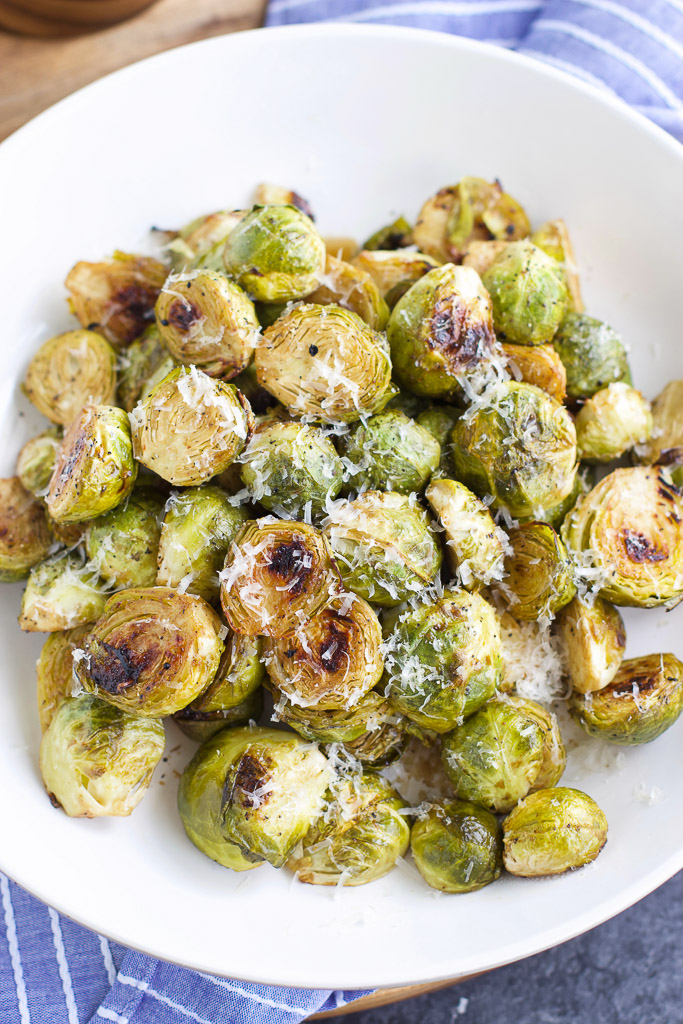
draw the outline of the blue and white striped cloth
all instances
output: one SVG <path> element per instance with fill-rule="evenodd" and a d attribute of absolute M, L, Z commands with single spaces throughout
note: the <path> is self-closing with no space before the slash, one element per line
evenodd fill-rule
<path fill-rule="evenodd" d="M 169 965 L 112 943 L 56 914 L 0 874 L 3 927 L 0 923 L 0 1024 L 197 1024 L 292 1024 L 317 1011 L 341 1006 L 364 993 L 277 989 L 216 978 Z M 435 29 L 496 43 L 536 57 L 618 95 L 683 141 L 683 0 L 456 0 L 271 0 L 267 25 L 328 20 L 389 23 Z"/>

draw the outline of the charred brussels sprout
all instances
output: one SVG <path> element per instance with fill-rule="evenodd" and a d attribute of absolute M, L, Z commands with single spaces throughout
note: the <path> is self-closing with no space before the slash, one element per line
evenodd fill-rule
<path fill-rule="evenodd" d="M 41 413 L 54 423 L 67 427 L 86 404 L 108 404 L 113 401 L 116 390 L 116 353 L 102 335 L 92 330 L 75 330 L 54 337 L 45 342 L 31 360 L 23 388 L 26 395 Z"/>
<path fill-rule="evenodd" d="M 648 443 L 643 451 L 639 450 L 642 461 L 648 463 L 657 463 L 669 467 L 673 481 L 679 488 L 683 487 L 683 380 L 669 382 L 652 404 L 653 428 Z"/>
<path fill-rule="evenodd" d="M 354 422 L 365 415 L 380 411 L 391 398 L 391 362 L 382 336 L 375 332 L 356 314 L 335 305 L 320 306 L 304 304 L 294 308 L 264 332 L 264 343 L 256 350 L 255 361 L 259 384 L 271 393 L 294 415 L 305 415 L 327 422 Z"/>
<path fill-rule="evenodd" d="M 251 498 L 269 510 L 290 518 L 303 518 L 307 505 L 312 516 L 320 516 L 328 500 L 337 497 L 342 485 L 343 465 L 330 438 L 314 427 L 299 422 L 271 422 L 258 427 L 241 459 L 241 476 Z"/>
<path fill-rule="evenodd" d="M 456 800 L 440 805 L 432 805 L 424 816 L 415 821 L 411 835 L 411 847 L 416 866 L 425 880 L 432 888 L 449 893 L 460 893 L 478 890 L 500 877 L 502 866 L 502 834 L 501 827 L 494 815 L 481 807 L 463 800 Z"/>
<path fill-rule="evenodd" d="M 73 651 L 79 648 L 88 630 L 87 626 L 80 626 L 75 628 L 50 634 L 43 647 L 36 665 L 37 685 L 37 699 L 41 731 L 45 732 L 61 702 L 72 694 L 74 679 Z"/>
<path fill-rule="evenodd" d="M 367 251 L 384 250 L 396 250 L 412 244 L 412 228 L 405 218 L 401 216 L 389 224 L 379 229 L 363 244 L 362 249 Z"/>
<path fill-rule="evenodd" d="M 160 585 L 178 588 L 212 602 L 218 599 L 220 590 L 219 573 L 223 566 L 230 545 L 247 518 L 245 510 L 231 504 L 229 497 L 220 487 L 205 485 L 171 495 L 166 504 L 158 550 L 158 570 L 155 581 Z"/>
<path fill-rule="evenodd" d="M 334 304 L 358 314 L 373 330 L 381 331 L 385 328 L 389 317 L 389 309 L 372 277 L 365 271 L 327 254 L 324 273 L 320 278 L 318 287 L 306 297 L 308 303 L 323 305 Z"/>
<path fill-rule="evenodd" d="M 119 355 L 118 386 L 118 402 L 128 412 L 132 412 L 138 401 L 146 396 L 153 386 L 165 377 L 177 364 L 160 340 L 158 329 L 154 326 L 147 329 L 144 334 Z"/>
<path fill-rule="evenodd" d="M 30 439 L 22 448 L 17 459 L 16 469 L 18 478 L 25 490 L 37 497 L 42 497 L 46 494 L 58 455 L 61 444 L 62 432 L 60 428 L 53 427 Z"/>
<path fill-rule="evenodd" d="M 221 601 L 226 618 L 235 631 L 246 635 L 285 636 L 320 611 L 330 597 L 339 587 L 339 576 L 326 538 L 311 525 L 266 517 L 245 524 L 236 537 L 227 556 L 221 579 Z"/>
<path fill-rule="evenodd" d="M 531 794 L 512 811 L 503 822 L 504 866 L 509 873 L 525 877 L 555 875 L 588 864 L 596 858 L 606 843 L 608 827 L 607 819 L 595 801 L 582 791 L 563 787 L 545 789 Z"/>
<path fill-rule="evenodd" d="M 537 386 L 561 403 L 565 400 L 567 377 L 565 367 L 553 345 L 544 344 L 533 346 L 505 343 L 501 346 L 508 361 L 508 368 L 515 379 Z"/>
<path fill-rule="evenodd" d="M 52 801 L 63 808 L 67 815 L 76 817 L 129 816 L 147 792 L 155 768 L 163 755 L 165 740 L 163 723 L 128 714 L 94 697 L 84 696 L 76 699 L 67 698 L 61 702 L 42 738 L 40 749 L 40 770 L 45 786 Z"/>
<path fill-rule="evenodd" d="M 201 708 L 202 700 L 201 694 L 190 706 L 172 715 L 174 720 L 183 733 L 196 742 L 203 743 L 227 727 L 244 726 L 257 721 L 263 712 L 263 689 L 257 689 L 246 697 L 240 703 L 228 708 L 220 708 L 210 711 Z"/>
<path fill-rule="evenodd" d="M 587 693 L 574 692 L 570 698 L 569 709 L 572 716 L 588 734 L 619 744 L 633 745 L 651 742 L 669 728 L 683 712 L 683 663 L 671 653 L 650 655 L 623 661 L 612 681 L 598 691 Z"/>
<path fill-rule="evenodd" d="M 616 470 L 604 478 L 586 495 L 580 499 L 563 523 L 562 536 L 568 547 L 590 561 L 591 567 L 599 572 L 600 596 L 618 605 L 645 607 L 677 602 L 683 598 L 683 496 L 657 468 L 635 467 Z"/>
<path fill-rule="evenodd" d="M 310 884 L 355 886 L 369 883 L 382 877 L 394 867 L 398 858 L 407 853 L 410 837 L 410 827 L 403 809 L 407 806 L 390 784 L 382 776 L 365 772 L 356 783 L 347 782 L 339 791 L 330 813 L 315 822 L 287 862 L 287 866 L 296 873 L 299 881 Z"/>
<path fill-rule="evenodd" d="M 239 286 L 221 274 L 205 270 L 198 270 L 172 275 L 168 278 L 158 298 L 155 309 L 157 325 L 162 340 L 173 358 L 181 364 L 194 364 L 210 376 L 232 379 L 247 366 L 251 359 L 260 335 L 259 323 L 252 302 Z"/>
<path fill-rule="evenodd" d="M 130 414 L 135 459 L 175 486 L 197 485 L 226 469 L 237 457 L 246 445 L 253 430 L 253 417 L 248 402 L 234 386 L 214 379 L 193 367 L 174 369 L 154 387 Z"/>
<path fill-rule="evenodd" d="M 99 580 L 97 572 L 76 553 L 62 553 L 36 566 L 31 570 L 23 596 L 19 624 L 22 630 L 29 632 L 55 632 L 95 621 L 103 610 L 107 597 Z"/>
<path fill-rule="evenodd" d="M 264 646 L 264 656 L 271 679 L 294 705 L 325 710 L 349 709 L 379 682 L 383 672 L 382 631 L 376 614 L 366 602 L 355 595 L 343 594 L 330 599 L 322 609 L 294 632 L 281 639 L 267 641 Z"/>
<path fill-rule="evenodd" d="M 260 183 L 255 190 L 253 200 L 255 205 L 262 206 L 274 205 L 281 206 L 294 206 L 313 221 L 315 220 L 312 208 L 309 202 L 295 191 L 282 186 L 266 183 Z"/>
<path fill-rule="evenodd" d="M 619 335 L 605 323 L 581 313 L 568 312 L 553 339 L 553 344 L 565 367 L 567 378 L 567 398 L 573 401 L 590 397 L 611 383 L 622 381 L 631 384 L 631 376 L 625 349 Z"/>
<path fill-rule="evenodd" d="M 85 537 L 86 550 L 90 561 L 106 582 L 120 588 L 153 586 L 156 580 L 157 555 L 160 533 L 160 522 L 163 512 L 162 502 L 150 492 L 134 492 L 126 502 L 89 524 Z"/>
<path fill-rule="evenodd" d="M 616 382 L 597 392 L 584 403 L 576 418 L 577 446 L 579 458 L 586 461 L 610 462 L 635 446 L 647 442 L 652 433 L 653 421 L 650 405 L 637 390 L 623 382 Z"/>
<path fill-rule="evenodd" d="M 353 265 L 371 276 L 390 309 L 414 283 L 434 268 L 439 266 L 439 262 L 426 254 L 405 249 L 394 251 L 373 251 L 363 250 L 353 258 Z"/>
<path fill-rule="evenodd" d="M 504 336 L 505 340 L 528 345 L 538 345 L 552 340 L 567 310 L 568 294 L 561 266 L 531 242 L 511 242 L 483 275 L 483 284 L 490 294 L 496 333 Z"/>
<path fill-rule="evenodd" d="M 174 268 L 181 269 L 205 268 L 215 271 L 222 271 L 224 267 L 222 256 L 227 237 L 233 229 L 246 215 L 247 211 L 243 210 L 219 211 L 196 218 L 180 229 L 177 234 L 167 246 Z"/>
<path fill-rule="evenodd" d="M 581 294 L 577 267 L 573 248 L 567 227 L 564 221 L 560 218 L 543 223 L 531 236 L 531 241 L 546 253 L 561 264 L 564 274 L 570 299 L 570 307 L 580 314 L 584 308 Z"/>
<path fill-rule="evenodd" d="M 399 384 L 420 395 L 448 398 L 462 393 L 464 379 L 485 377 L 492 361 L 495 341 L 491 316 L 491 303 L 478 275 L 471 269 L 447 264 L 431 271 L 414 284 L 393 309 L 387 330 L 395 376 Z"/>
<path fill-rule="evenodd" d="M 493 695 L 500 678 L 501 652 L 499 624 L 494 610 L 482 597 L 452 588 L 437 600 L 419 605 L 401 615 L 385 645 L 385 691 L 391 702 L 399 711 L 420 725 L 440 733 L 448 732 L 464 717 L 472 714 Z"/>
<path fill-rule="evenodd" d="M 352 501 L 338 501 L 327 518 L 324 533 L 328 540 L 344 582 L 348 589 L 373 603 L 386 606 L 397 605 L 435 581 L 443 558 L 426 512 L 409 497 L 390 492 L 367 491 Z"/>
<path fill-rule="evenodd" d="M 49 514 L 58 523 L 74 523 L 94 519 L 120 504 L 132 491 L 137 474 L 137 465 L 134 461 L 128 417 L 124 411 L 116 407 L 88 405 L 83 408 L 67 430 L 51 477 L 46 501 Z"/>
<path fill-rule="evenodd" d="M 102 614 L 83 643 L 83 653 L 77 661 L 76 673 L 85 690 L 126 711 L 146 717 L 163 717 L 185 707 L 203 691 L 216 675 L 223 649 L 220 618 L 202 599 L 163 587 L 125 590 L 109 598 Z"/>
<path fill-rule="evenodd" d="M 443 478 L 431 482 L 426 492 L 426 497 L 444 531 L 446 552 L 449 563 L 460 584 L 468 589 L 503 578 L 505 553 L 508 548 L 508 542 L 505 533 L 495 523 L 486 505 L 461 482 Z"/>
<path fill-rule="evenodd" d="M 294 206 L 267 205 L 255 208 L 235 226 L 228 237 L 223 255 L 226 270 L 252 298 L 264 302 L 286 302 L 304 297 L 314 289 L 320 276 L 324 271 L 326 251 L 323 241 L 309 218 Z"/>
<path fill-rule="evenodd" d="M 24 488 L 18 477 L 0 479 L 0 582 L 13 582 L 25 578 L 31 569 L 46 558 L 53 542 L 43 504 Z"/>
<path fill-rule="evenodd" d="M 440 445 L 429 431 L 398 410 L 387 410 L 354 426 L 342 442 L 348 468 L 347 485 L 349 489 L 358 491 L 368 489 L 391 491 L 403 494 L 422 491 L 431 476 L 438 469 L 441 452 Z"/>
<path fill-rule="evenodd" d="M 495 386 L 488 403 L 460 417 L 452 433 L 454 463 L 457 477 L 481 497 L 493 496 L 493 508 L 505 507 L 513 517 L 536 517 L 557 505 L 570 494 L 575 483 L 576 433 L 570 414 L 546 393 L 531 385 L 511 381 Z"/>
<path fill-rule="evenodd" d="M 563 644 L 568 673 L 574 690 L 584 694 L 601 689 L 612 681 L 622 662 L 626 643 L 625 627 L 620 613 L 614 606 L 598 597 L 591 604 L 576 596 L 559 614 L 556 629 Z"/>
<path fill-rule="evenodd" d="M 504 579 L 496 585 L 512 616 L 518 619 L 534 621 L 553 618 L 558 611 L 571 601 L 576 591 L 573 566 L 564 543 L 551 526 L 541 522 L 528 522 L 515 527 L 509 534 L 510 551 L 506 557 Z"/>
<path fill-rule="evenodd" d="M 65 282 L 70 294 L 70 306 L 84 328 L 96 328 L 115 347 L 124 346 L 136 339 L 154 318 L 154 306 L 167 275 L 167 268 L 156 259 L 116 251 L 111 259 L 99 263 L 79 262 L 70 271 Z"/>

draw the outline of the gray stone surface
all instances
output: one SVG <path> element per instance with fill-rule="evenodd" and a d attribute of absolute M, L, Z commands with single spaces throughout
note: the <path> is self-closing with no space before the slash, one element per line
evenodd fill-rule
<path fill-rule="evenodd" d="M 607 923 L 555 949 L 437 993 L 368 1012 L 346 1015 L 337 1020 L 346 1024 L 683 1024 L 683 871 L 650 896 Z"/>

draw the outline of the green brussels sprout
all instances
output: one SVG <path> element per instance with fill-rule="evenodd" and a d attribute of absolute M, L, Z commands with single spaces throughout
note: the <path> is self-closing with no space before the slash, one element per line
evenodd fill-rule
<path fill-rule="evenodd" d="M 180 229 L 177 234 L 166 246 L 175 269 L 192 269 L 201 267 L 216 271 L 223 271 L 222 253 L 228 236 L 233 229 L 246 215 L 246 211 L 236 211 L 220 211 L 196 218 Z"/>
<path fill-rule="evenodd" d="M 400 249 L 395 251 L 379 250 L 375 251 L 363 250 L 352 258 L 352 265 L 369 274 L 377 286 L 381 295 L 391 309 L 417 280 L 434 268 L 440 265 L 439 261 L 423 253 L 407 249 Z"/>
<path fill-rule="evenodd" d="M 490 294 L 495 330 L 508 341 L 529 345 L 538 345 L 552 340 L 567 310 L 568 294 L 562 269 L 558 263 L 529 241 L 520 241 L 509 244 L 482 277 L 483 283 Z"/>
<path fill-rule="evenodd" d="M 264 302 L 286 302 L 304 297 L 316 287 L 319 276 L 324 272 L 326 251 L 324 243 L 309 217 L 293 206 L 268 205 L 255 208 L 235 226 L 228 236 L 223 254 L 226 272 L 237 281 L 252 298 Z"/>
<path fill-rule="evenodd" d="M 156 322 L 162 341 L 177 363 L 196 366 L 210 376 L 231 379 L 243 370 L 251 360 L 260 336 L 260 328 L 253 303 L 240 287 L 221 274 L 206 270 L 191 270 L 169 276 L 160 294 L 155 307 Z"/>
<path fill-rule="evenodd" d="M 220 591 L 219 575 L 231 544 L 247 517 L 245 510 L 232 504 L 228 495 L 219 487 L 210 484 L 172 493 L 166 503 L 158 548 L 158 570 L 152 583 L 180 589 L 184 592 L 196 595 L 211 603 L 218 599 Z"/>
<path fill-rule="evenodd" d="M 450 437 L 452 430 L 460 415 L 460 411 L 450 406 L 433 406 L 421 412 L 415 417 L 418 424 L 428 430 L 439 443 L 441 450 L 439 465 L 433 474 L 434 478 L 452 476 L 453 470 L 451 456 L 451 446 Z"/>
<path fill-rule="evenodd" d="M 223 628 L 218 616 L 203 599 L 159 586 L 150 588 L 135 588 L 117 593 L 108 599 L 101 615 L 84 641 L 76 666 L 76 675 L 85 690 L 126 711 L 146 717 L 162 717 L 186 707 L 208 686 L 216 674 L 224 646 L 222 640 Z"/>
<path fill-rule="evenodd" d="M 595 481 L 594 467 L 588 466 L 578 466 L 574 475 L 574 482 L 571 490 L 561 502 L 545 510 L 538 510 L 535 518 L 539 521 L 547 523 L 559 531 L 567 515 L 574 507 L 580 498 L 590 491 Z"/>
<path fill-rule="evenodd" d="M 562 643 L 569 676 L 573 689 L 583 694 L 602 689 L 613 680 L 622 662 L 626 644 L 626 635 L 623 621 L 618 609 L 598 596 L 591 603 L 576 596 L 557 616 L 556 631 Z"/>
<path fill-rule="evenodd" d="M 536 702 L 517 697 L 507 696 L 487 703 L 465 722 L 444 737 L 442 744 L 442 763 L 457 797 L 472 801 L 496 813 L 505 813 L 530 792 L 556 784 L 564 771 L 566 754 L 555 718 Z"/>
<path fill-rule="evenodd" d="M 328 254 L 326 258 L 324 274 L 320 277 L 318 287 L 306 297 L 308 303 L 323 305 L 334 304 L 356 313 L 374 330 L 380 331 L 385 328 L 389 318 L 389 309 L 372 277 L 365 271 Z"/>
<path fill-rule="evenodd" d="M 93 330 L 74 330 L 52 337 L 42 345 L 31 360 L 23 387 L 24 393 L 40 412 L 52 422 L 65 427 L 72 423 L 85 404 L 112 404 L 116 391 L 116 353 L 102 335 Z"/>
<path fill-rule="evenodd" d="M 447 264 L 432 270 L 413 285 L 394 306 L 387 328 L 394 373 L 399 385 L 423 396 L 450 398 L 462 393 L 467 377 L 481 378 L 489 373 L 494 354 L 494 339 L 490 300 L 478 275 L 471 269 Z"/>
<path fill-rule="evenodd" d="M 608 827 L 607 819 L 595 801 L 582 791 L 563 787 L 555 787 L 541 790 L 531 794 L 512 810 L 503 823 L 503 860 L 506 871 L 514 875 L 529 877 L 561 874 L 565 871 L 583 866 L 595 860 L 606 843 Z"/>
<path fill-rule="evenodd" d="M 326 422 L 355 422 L 363 416 L 382 410 L 391 396 L 391 364 L 383 336 L 374 331 L 356 314 L 335 305 L 324 306 L 303 304 L 294 308 L 264 332 L 264 343 L 256 350 L 255 359 L 258 382 L 287 408 L 292 415 L 305 415 Z"/>
<path fill-rule="evenodd" d="M 20 482 L 24 489 L 36 497 L 42 497 L 46 494 L 58 455 L 61 444 L 62 432 L 59 427 L 52 427 L 29 440 L 22 448 L 17 458 L 16 471 Z"/>
<path fill-rule="evenodd" d="M 119 354 L 118 365 L 118 387 L 117 391 L 118 403 L 128 412 L 132 412 L 137 402 L 145 397 L 153 387 L 169 373 L 177 364 L 161 341 L 157 327 L 153 325 L 148 328 L 141 337 L 132 342 L 125 351 Z"/>
<path fill-rule="evenodd" d="M 400 216 L 391 223 L 381 228 L 369 237 L 362 247 L 365 251 L 386 250 L 390 251 L 404 248 L 412 243 L 412 227 L 404 217 Z"/>
<path fill-rule="evenodd" d="M 233 385 L 211 378 L 195 367 L 177 367 L 154 386 L 130 414 L 134 455 L 137 460 L 176 487 L 197 485 L 226 469 L 237 457 L 247 444 L 253 430 L 253 415 L 248 402 Z"/>
<path fill-rule="evenodd" d="M 596 572 L 597 589 L 601 597 L 618 605 L 645 607 L 676 603 L 683 598 L 683 496 L 659 469 L 646 467 L 620 468 L 607 475 L 587 494 L 581 498 L 565 519 L 561 531 L 566 545 L 581 559 L 588 559 L 592 570 Z"/>
<path fill-rule="evenodd" d="M 259 689 L 245 697 L 239 704 L 229 708 L 206 711 L 196 707 L 197 702 L 201 702 L 201 696 L 189 706 L 173 715 L 174 720 L 183 733 L 196 742 L 203 743 L 228 726 L 244 726 L 259 719 L 263 711 L 263 691 Z"/>
<path fill-rule="evenodd" d="M 396 387 L 394 393 L 386 406 L 386 410 L 394 410 L 399 411 L 412 419 L 417 419 L 418 415 L 431 407 L 428 400 L 413 394 L 407 391 L 402 391 Z"/>
<path fill-rule="evenodd" d="M 94 697 L 84 696 L 77 698 L 66 697 L 58 706 L 41 740 L 39 764 L 44 783 L 52 802 L 71 817 L 129 816 L 148 790 L 154 770 L 163 755 L 165 740 L 164 726 L 161 722 L 130 715 Z"/>
<path fill-rule="evenodd" d="M 311 525 L 299 522 L 282 521 L 270 516 L 245 523 L 233 542 L 220 575 L 222 608 L 230 625 L 236 632 L 251 636 L 284 637 L 321 610 L 331 595 L 340 589 L 339 576 L 326 538 Z"/>
<path fill-rule="evenodd" d="M 66 431 L 50 481 L 46 500 L 49 516 L 59 523 L 75 523 L 96 518 L 119 505 L 132 491 L 137 475 L 137 466 L 133 457 L 130 427 L 127 414 L 117 407 L 101 405 L 85 405 Z"/>
<path fill-rule="evenodd" d="M 306 199 L 293 190 L 280 186 L 267 183 L 260 183 L 255 190 L 253 202 L 258 206 L 292 206 L 298 209 L 313 221 L 315 217 L 310 204 Z"/>
<path fill-rule="evenodd" d="M 364 600 L 352 594 L 343 594 L 329 599 L 322 609 L 291 633 L 279 639 L 268 640 L 264 645 L 264 657 L 270 677 L 276 685 L 295 705 L 326 710 L 349 709 L 381 680 L 384 664 L 382 653 L 382 631 L 376 614 Z"/>
<path fill-rule="evenodd" d="M 570 308 L 579 313 L 583 312 L 584 307 L 581 295 L 578 273 L 574 252 L 567 227 L 563 219 L 559 218 L 545 222 L 530 237 L 531 242 L 561 264 L 570 298 Z"/>
<path fill-rule="evenodd" d="M 88 626 L 80 626 L 72 629 L 51 633 L 43 646 L 36 665 L 37 687 L 37 699 L 41 732 L 45 732 L 61 702 L 72 694 L 74 679 L 73 651 L 80 647 L 83 639 L 88 632 Z"/>
<path fill-rule="evenodd" d="M 336 498 L 341 488 L 344 469 L 343 464 L 331 440 L 320 430 L 305 423 L 276 421 L 259 425 L 241 459 L 241 478 L 252 500 L 286 518 L 303 518 L 307 507 L 311 516 L 317 517 L 321 515 L 329 499 Z"/>
<path fill-rule="evenodd" d="M 576 433 L 571 417 L 566 409 L 544 392 L 531 385 L 510 381 L 495 386 L 487 404 L 468 412 L 459 419 L 452 432 L 453 459 L 457 477 L 481 497 L 492 496 L 494 508 L 504 507 L 515 518 L 533 516 L 539 519 L 539 512 L 553 508 L 569 495 L 575 485 Z"/>
<path fill-rule="evenodd" d="M 576 418 L 577 448 L 579 459 L 596 462 L 610 462 L 635 446 L 647 442 L 652 433 L 653 421 L 650 405 L 639 392 L 626 382 L 616 382 L 597 392 L 584 403 Z"/>
<path fill-rule="evenodd" d="M 160 527 L 160 520 L 163 514 L 163 502 L 151 491 L 142 490 L 133 493 L 126 502 L 88 524 L 85 539 L 86 552 L 92 565 L 107 583 L 122 588 L 153 586 L 156 580 Z"/>
<path fill-rule="evenodd" d="M 406 495 L 423 490 L 432 475 L 439 466 L 441 451 L 440 445 L 429 431 L 398 410 L 386 410 L 353 427 L 341 441 L 343 453 L 347 460 L 347 489 L 358 491 L 366 489 L 392 491 Z"/>
<path fill-rule="evenodd" d="M 442 597 L 420 604 L 400 615 L 385 645 L 385 692 L 393 706 L 417 724 L 439 733 L 449 732 L 465 717 L 471 715 L 494 694 L 500 678 L 501 664 L 501 644 L 498 620 L 494 609 L 481 596 L 454 588 L 444 591 Z"/>
<path fill-rule="evenodd" d="M 463 484 L 457 481 L 441 478 L 432 481 L 426 491 L 426 497 L 444 531 L 446 552 L 449 563 L 460 585 L 469 590 L 503 578 L 504 568 L 504 557 L 509 546 L 505 532 L 495 525 L 487 506 Z"/>
<path fill-rule="evenodd" d="M 54 632 L 93 622 L 99 617 L 105 605 L 107 598 L 96 570 L 76 552 L 63 552 L 31 569 L 22 599 L 19 625 L 25 632 Z"/>
<path fill-rule="evenodd" d="M 435 581 L 441 565 L 442 554 L 426 513 L 411 497 L 389 492 L 367 491 L 352 501 L 337 501 L 325 521 L 324 534 L 328 541 L 346 587 L 372 603 L 392 607 L 414 595 Z"/>
<path fill-rule="evenodd" d="M 52 543 L 52 538 L 43 504 L 23 487 L 19 477 L 0 479 L 0 582 L 14 582 L 28 576 L 30 570 L 48 556 Z"/>
<path fill-rule="evenodd" d="M 651 742 L 669 728 L 683 712 L 683 663 L 671 653 L 664 653 L 629 659 L 622 662 L 611 682 L 597 691 L 588 693 L 573 692 L 568 705 L 570 714 L 590 735 L 623 745 L 633 745 Z"/>
<path fill-rule="evenodd" d="M 572 401 L 588 398 L 611 383 L 622 381 L 631 384 L 631 376 L 626 352 L 620 337 L 610 326 L 582 313 L 568 312 L 553 339 L 553 344 L 565 367 L 567 376 L 567 398 Z"/>
<path fill-rule="evenodd" d="M 410 828 L 404 812 L 406 805 L 394 788 L 382 777 L 372 773 L 363 773 L 361 777 L 340 787 L 330 812 L 315 822 L 288 860 L 286 865 L 295 873 L 300 881 L 308 884 L 353 886 L 366 884 L 382 877 L 394 867 L 398 858 L 406 854 L 410 839 Z"/>
<path fill-rule="evenodd" d="M 511 549 L 506 556 L 504 578 L 496 584 L 496 591 L 501 596 L 509 611 L 516 619 L 534 621 L 553 618 L 559 610 L 571 601 L 576 592 L 573 565 L 565 545 L 553 528 L 545 523 L 533 521 L 519 525 L 510 532 L 509 541 Z"/>
<path fill-rule="evenodd" d="M 141 335 L 154 317 L 154 305 L 167 277 L 167 267 L 156 259 L 116 251 L 111 259 L 96 263 L 80 261 L 69 272 L 65 284 L 70 293 L 69 305 L 84 328 L 95 329 L 115 348 L 127 345 Z"/>
<path fill-rule="evenodd" d="M 502 867 L 502 829 L 494 815 L 469 801 L 455 800 L 447 803 L 430 806 L 426 814 L 418 818 L 413 827 L 411 835 L 411 847 L 415 864 L 425 880 L 432 888 L 449 893 L 459 893 L 475 891 L 496 880 L 500 875 Z"/>
<path fill-rule="evenodd" d="M 552 344 L 542 344 L 533 346 L 504 343 L 502 349 L 513 377 L 526 383 L 539 387 L 560 403 L 564 402 L 566 395 L 566 387 L 567 377 L 564 365 Z"/>
<path fill-rule="evenodd" d="M 638 452 L 641 461 L 650 464 L 655 463 L 669 467 L 673 482 L 679 489 L 683 487 L 683 379 L 669 382 L 652 404 L 653 428 L 647 443 Z"/>

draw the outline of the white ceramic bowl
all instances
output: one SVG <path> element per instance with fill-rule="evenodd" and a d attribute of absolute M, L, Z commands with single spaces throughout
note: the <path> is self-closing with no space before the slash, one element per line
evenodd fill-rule
<path fill-rule="evenodd" d="M 403 29 L 311 26 L 217 38 L 154 57 L 91 85 L 40 116 L 1 146 L 3 340 L 0 409 L 2 475 L 10 475 L 20 443 L 40 428 L 40 420 L 20 393 L 19 382 L 38 343 L 69 324 L 61 282 L 74 261 L 145 244 L 148 225 L 175 226 L 202 212 L 245 203 L 261 179 L 293 186 L 312 201 L 323 233 L 365 235 L 400 211 L 412 218 L 425 196 L 467 174 L 501 178 L 538 223 L 550 216 L 565 216 L 576 243 L 588 310 L 618 327 L 631 347 L 635 380 L 650 397 L 672 376 L 682 376 L 680 249 L 683 232 L 683 148 L 625 107 L 554 70 L 502 50 L 447 36 Z M 571 764 L 564 782 L 585 788 L 609 814 L 611 840 L 594 866 L 550 881 L 503 880 L 473 895 L 440 898 L 400 869 L 372 886 L 338 891 L 292 883 L 289 873 L 266 868 L 236 875 L 205 858 L 185 839 L 175 808 L 176 778 L 193 746 L 172 732 L 169 759 L 158 772 L 149 794 L 130 820 L 71 820 L 49 805 L 36 770 L 39 732 L 34 702 L 34 664 L 42 638 L 23 636 L 15 623 L 22 589 L 8 585 L 0 595 L 0 776 L 0 867 L 27 889 L 73 918 L 123 943 L 194 968 L 243 979 L 286 985 L 353 988 L 420 982 L 481 971 L 528 955 L 592 927 L 647 894 L 683 865 L 683 721 L 647 748 L 626 749 L 622 770 L 586 770 Z M 630 655 L 670 649 L 683 656 L 683 611 L 626 614 Z M 633 798 L 638 785 L 661 788 L 665 799 L 651 807 Z"/>

